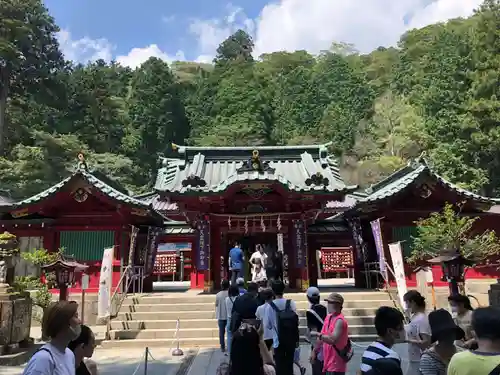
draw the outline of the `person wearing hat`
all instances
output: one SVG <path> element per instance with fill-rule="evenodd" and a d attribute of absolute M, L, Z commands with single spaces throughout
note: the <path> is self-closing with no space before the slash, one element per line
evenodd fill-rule
<path fill-rule="evenodd" d="M 240 295 L 242 295 L 246 293 L 247 291 L 244 287 L 245 282 L 244 279 L 245 278 L 240 277 L 236 279 L 236 284 L 239 290 Z"/>
<path fill-rule="evenodd" d="M 323 372 L 323 360 L 322 345 L 320 344 L 316 355 L 314 354 L 317 343 L 317 336 L 311 335 L 311 332 L 321 332 L 323 327 L 324 321 L 327 315 L 327 308 L 320 303 L 320 292 L 318 288 L 314 287 L 309 287 L 306 292 L 306 295 L 310 305 L 310 309 L 306 311 L 306 318 L 309 335 L 311 343 L 311 353 L 312 355 L 310 359 L 313 375 L 321 375 Z"/>
<path fill-rule="evenodd" d="M 322 330 L 318 337 L 319 340 L 322 344 L 324 362 L 323 371 L 328 374 L 333 373 L 337 375 L 345 374 L 346 372 L 348 359 L 344 356 L 347 354 L 352 355 L 352 350 L 348 334 L 348 326 L 347 322 L 342 314 L 342 310 L 344 302 L 344 298 L 339 293 L 332 293 L 326 298 L 328 315 L 326 316 L 324 325 Z M 318 354 L 316 345 L 312 359 Z"/>
<path fill-rule="evenodd" d="M 431 331 L 431 343 L 436 343 L 423 353 L 420 360 L 419 370 L 421 375 L 446 375 L 448 365 L 452 356 L 462 350 L 454 344 L 456 340 L 464 336 L 464 331 L 455 323 L 450 313 L 444 309 L 440 309 L 429 313 L 428 318 Z"/>

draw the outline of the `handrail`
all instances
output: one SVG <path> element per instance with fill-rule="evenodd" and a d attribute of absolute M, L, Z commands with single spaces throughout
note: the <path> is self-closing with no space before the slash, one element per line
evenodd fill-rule
<path fill-rule="evenodd" d="M 110 300 L 110 315 L 107 320 L 106 325 L 107 325 L 106 330 L 106 338 L 109 339 L 109 333 L 111 329 L 111 318 L 116 317 L 126 296 L 131 283 L 135 279 L 132 277 L 128 278 L 130 275 L 132 269 L 131 265 L 126 266 L 114 291 Z M 123 285 L 125 279 L 127 282 L 124 289 Z M 119 297 L 118 303 L 114 303 L 118 295 L 118 299 Z M 123 291 L 119 294 L 120 289 Z M 126 277 L 129 279 L 127 281 Z"/>

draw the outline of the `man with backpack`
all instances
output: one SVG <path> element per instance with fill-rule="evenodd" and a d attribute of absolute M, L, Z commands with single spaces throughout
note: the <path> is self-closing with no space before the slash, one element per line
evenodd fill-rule
<path fill-rule="evenodd" d="M 317 353 L 315 350 L 318 343 L 317 338 L 312 332 L 318 333 L 322 332 L 324 321 L 327 315 L 327 308 L 320 303 L 320 292 L 318 288 L 314 287 L 309 287 L 306 293 L 310 306 L 306 312 L 306 316 L 309 338 L 311 345 L 311 356 L 310 360 L 312 368 L 312 375 L 323 375 L 323 358 L 322 345 L 318 345 Z"/>
<path fill-rule="evenodd" d="M 281 280 L 274 280 L 271 287 L 275 295 L 275 300 L 269 303 L 268 310 L 264 324 L 268 329 L 273 331 L 273 339 L 274 357 L 276 365 L 276 375 L 293 375 L 294 354 L 299 342 L 299 318 L 296 312 L 296 305 L 294 301 L 283 298 L 285 285 Z"/>

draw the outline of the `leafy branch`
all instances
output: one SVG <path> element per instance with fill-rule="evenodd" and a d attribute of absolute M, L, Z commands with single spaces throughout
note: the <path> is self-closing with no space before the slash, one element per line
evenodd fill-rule
<path fill-rule="evenodd" d="M 427 218 L 416 221 L 418 235 L 413 238 L 413 251 L 408 261 L 412 262 L 429 259 L 441 255 L 446 252 L 456 251 L 464 258 L 475 263 L 486 260 L 491 256 L 500 254 L 500 242 L 494 231 L 488 230 L 478 234 L 473 228 L 475 223 L 480 217 L 475 217 L 461 216 L 460 211 L 461 205 L 457 211 L 451 204 L 446 204 L 443 211 L 433 213 Z"/>

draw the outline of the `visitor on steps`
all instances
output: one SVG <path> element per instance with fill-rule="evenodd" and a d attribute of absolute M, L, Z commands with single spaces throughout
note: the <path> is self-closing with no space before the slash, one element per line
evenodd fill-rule
<path fill-rule="evenodd" d="M 269 303 L 273 312 L 269 311 L 264 322 L 265 326 L 273 332 L 273 340 L 274 358 L 276 365 L 276 375 L 288 375 L 293 374 L 294 355 L 299 343 L 299 320 L 296 311 L 296 306 L 294 301 L 284 298 L 284 286 L 283 282 L 279 280 L 275 280 L 271 285 L 273 291 L 275 295 L 275 300 Z"/>
<path fill-rule="evenodd" d="M 408 345 L 408 365 L 405 374 L 408 375 L 419 375 L 419 366 L 422 353 L 430 346 L 431 338 L 431 332 L 426 311 L 426 306 L 425 299 L 417 290 L 409 290 L 403 297 L 404 301 L 406 304 L 410 318 L 410 322 L 406 328 L 406 334 Z"/>
<path fill-rule="evenodd" d="M 477 308 L 472 315 L 472 328 L 479 348 L 475 351 L 464 351 L 453 356 L 448 366 L 447 375 L 500 375 L 500 308 L 489 306 L 491 307 Z"/>
<path fill-rule="evenodd" d="M 92 331 L 88 326 L 82 324 L 81 328 L 81 332 L 78 338 L 74 340 L 69 343 L 68 348 L 73 352 L 75 357 L 76 375 L 98 375 L 98 372 L 96 363 L 90 360 L 94 352 L 95 346 L 96 346 L 94 333 Z"/>
<path fill-rule="evenodd" d="M 252 282 L 256 283 L 261 287 L 265 286 L 267 283 L 267 277 L 266 272 L 264 268 L 261 263 L 261 259 L 255 259 L 254 267 L 252 271 Z"/>
<path fill-rule="evenodd" d="M 222 290 L 217 293 L 215 301 L 215 312 L 216 318 L 218 322 L 220 348 L 222 352 L 226 352 L 225 339 L 225 332 L 227 324 L 226 299 L 228 297 L 229 281 L 224 279 L 221 283 L 221 288 Z"/>
<path fill-rule="evenodd" d="M 439 309 L 430 313 L 428 317 L 432 335 L 431 340 L 432 346 L 422 353 L 419 367 L 420 375 L 446 375 L 448 365 L 452 356 L 458 352 L 463 350 L 455 345 L 455 341 L 464 336 L 464 331 L 454 322 L 450 313 L 444 309 Z"/>
<path fill-rule="evenodd" d="M 244 276 L 242 272 L 244 260 L 244 253 L 240 247 L 239 243 L 236 242 L 234 246 L 229 253 L 229 262 L 231 274 L 231 283 L 235 285 L 237 279 Z"/>
<path fill-rule="evenodd" d="M 254 278 L 254 274 L 256 269 L 256 265 L 259 264 L 261 268 L 264 268 L 264 272 L 265 272 L 265 268 L 267 261 L 267 254 L 265 254 L 263 246 L 257 243 L 255 252 L 252 254 L 249 260 L 250 265 L 252 268 L 251 270 L 252 274 L 252 278 Z"/>
<path fill-rule="evenodd" d="M 227 337 L 227 349 L 230 353 L 231 347 L 231 341 L 232 337 L 231 326 L 231 319 L 233 307 L 235 301 L 239 296 L 239 288 L 235 285 L 230 285 L 228 292 L 228 296 L 225 301 L 227 321 L 226 325 Z"/>
<path fill-rule="evenodd" d="M 275 375 L 274 363 L 270 352 L 268 351 L 262 338 L 262 326 L 258 329 L 251 324 L 243 323 L 234 334 L 229 363 L 221 363 L 217 370 L 217 375 Z"/>
<path fill-rule="evenodd" d="M 81 332 L 81 323 L 78 316 L 78 304 L 74 302 L 62 301 L 51 303 L 44 312 L 42 320 L 42 330 L 43 336 L 49 338 L 49 342 L 40 348 L 31 358 L 23 371 L 23 375 L 75 375 L 76 371 L 75 361 L 75 357 L 72 351 L 68 348 L 68 344 L 73 340 L 79 337 Z"/>
<path fill-rule="evenodd" d="M 269 305 L 274 299 L 274 295 L 273 291 L 269 288 L 264 289 L 259 293 L 261 298 L 264 300 L 264 304 L 260 305 L 257 309 L 256 314 L 256 318 L 262 322 L 266 321 L 268 313 L 272 313 L 272 310 Z M 262 323 L 263 327 L 263 338 L 265 343 L 268 350 L 272 350 L 273 338 L 273 331 L 269 327 Z"/>
<path fill-rule="evenodd" d="M 311 344 L 311 356 L 310 360 L 312 368 L 312 375 L 323 375 L 323 356 L 322 345 L 319 345 L 316 353 L 315 349 L 317 342 L 317 336 L 310 333 L 313 332 L 320 333 L 323 327 L 324 321 L 327 315 L 327 308 L 320 303 L 320 292 L 318 288 L 314 287 L 309 287 L 306 294 L 310 306 L 306 313 L 306 317 L 309 340 Z"/>
<path fill-rule="evenodd" d="M 359 374 L 366 375 L 403 375 L 401 367 L 401 361 L 400 357 L 392 348 L 396 342 L 401 342 L 405 339 L 404 316 L 400 311 L 392 307 L 382 306 L 376 311 L 374 323 L 378 339 L 368 346 L 362 355 Z"/>
<path fill-rule="evenodd" d="M 236 298 L 233 305 L 231 319 L 231 331 L 234 333 L 239 327 L 243 321 L 248 320 L 256 320 L 256 313 L 258 306 L 258 288 L 257 284 L 253 283 L 249 283 L 248 287 L 248 291 L 244 294 Z"/>
<path fill-rule="evenodd" d="M 337 293 L 332 293 L 326 298 L 328 315 L 326 317 L 321 333 L 318 337 L 319 342 L 322 343 L 324 362 L 323 371 L 328 375 L 344 375 L 346 372 L 347 364 L 353 356 L 351 343 L 348 334 L 348 324 L 342 313 L 344 301 L 343 297 Z"/>

